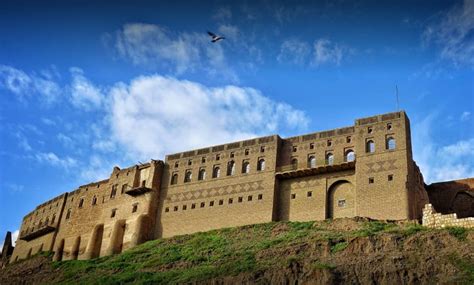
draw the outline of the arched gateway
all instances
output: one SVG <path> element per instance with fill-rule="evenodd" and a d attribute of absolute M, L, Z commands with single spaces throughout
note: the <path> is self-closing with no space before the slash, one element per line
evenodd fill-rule
<path fill-rule="evenodd" d="M 328 188 L 327 203 L 326 218 L 330 218 L 355 217 L 355 193 L 353 185 L 349 181 L 345 180 L 341 180 L 334 183 Z"/>

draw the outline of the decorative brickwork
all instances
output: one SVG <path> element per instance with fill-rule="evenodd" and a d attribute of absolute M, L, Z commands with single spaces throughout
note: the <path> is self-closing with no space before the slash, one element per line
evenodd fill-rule
<path fill-rule="evenodd" d="M 73 191 L 59 196 L 39 206 L 24 218 L 20 230 L 20 237 L 11 259 L 21 259 L 43 250 L 55 251 L 54 260 L 88 259 L 117 253 L 150 239 L 186 234 L 220 228 L 231 227 L 274 221 L 305 221 L 358 216 L 392 220 L 421 219 L 423 206 L 428 200 L 421 173 L 412 158 L 409 120 L 403 111 L 356 120 L 353 126 L 302 135 L 285 139 L 274 135 L 214 146 L 167 155 L 165 161 L 154 161 L 122 169 L 115 167 L 108 179 L 84 185 Z"/>
<path fill-rule="evenodd" d="M 431 204 L 426 204 L 423 210 L 423 218 L 422 222 L 424 226 L 435 228 L 454 227 L 454 226 L 459 227 L 474 228 L 474 217 L 471 217 L 458 219 L 456 213 L 450 214 L 446 214 L 444 215 L 436 212 Z"/>

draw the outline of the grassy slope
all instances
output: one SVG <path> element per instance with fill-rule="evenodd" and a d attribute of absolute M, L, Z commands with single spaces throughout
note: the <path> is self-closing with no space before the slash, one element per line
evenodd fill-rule
<path fill-rule="evenodd" d="M 60 283 L 106 284 L 127 283 L 174 284 L 205 280 L 216 277 L 233 276 L 243 272 L 256 272 L 268 269 L 283 268 L 295 260 L 303 260 L 311 262 L 316 269 L 333 269 L 337 265 L 324 262 L 312 256 L 305 246 L 309 244 L 324 241 L 329 245 L 331 254 L 344 251 L 352 239 L 359 237 L 374 236 L 386 233 L 404 238 L 422 231 L 433 231 L 414 224 L 400 225 L 375 221 L 366 221 L 361 223 L 359 228 L 345 231 L 331 229 L 328 222 L 282 223 L 271 223 L 226 229 L 150 241 L 118 255 L 85 261 L 70 261 L 53 263 L 56 272 L 62 272 L 56 280 Z M 474 281 L 474 266 L 470 260 L 456 260 L 456 256 L 451 257 L 464 273 L 464 281 Z M 466 238 L 468 232 L 464 229 L 455 228 L 448 231 L 461 240 Z M 294 252 L 284 252 L 286 248 L 301 245 L 303 250 Z"/>

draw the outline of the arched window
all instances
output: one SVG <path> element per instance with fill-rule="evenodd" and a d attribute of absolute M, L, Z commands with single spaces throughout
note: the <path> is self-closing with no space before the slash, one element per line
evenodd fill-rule
<path fill-rule="evenodd" d="M 204 169 L 200 169 L 198 176 L 198 180 L 205 180 L 206 178 L 206 170 Z"/>
<path fill-rule="evenodd" d="M 375 145 L 374 141 L 370 140 L 366 142 L 366 152 L 369 153 L 374 153 L 375 151 Z"/>
<path fill-rule="evenodd" d="M 389 150 L 394 150 L 396 147 L 396 142 L 394 138 L 392 137 L 388 137 L 390 138 L 387 138 L 386 144 L 386 148 Z"/>
<path fill-rule="evenodd" d="M 69 219 L 71 215 L 71 209 L 68 209 L 66 216 L 66 219 Z"/>
<path fill-rule="evenodd" d="M 49 225 L 49 218 L 46 218 L 44 225 L 45 223 L 45 226 Z"/>
<path fill-rule="evenodd" d="M 171 185 L 173 185 L 177 184 L 178 180 L 178 174 L 176 173 L 175 172 L 172 176 L 171 181 Z"/>
<path fill-rule="evenodd" d="M 213 178 L 219 178 L 220 176 L 220 168 L 219 166 L 215 166 L 213 170 Z"/>
<path fill-rule="evenodd" d="M 327 153 L 326 158 L 326 164 L 329 165 L 333 165 L 334 163 L 334 157 L 332 153 Z"/>
<path fill-rule="evenodd" d="M 345 154 L 345 161 L 347 162 L 351 162 L 355 160 L 355 154 L 353 150 L 347 150 Z"/>
<path fill-rule="evenodd" d="M 250 163 L 248 161 L 244 161 L 242 165 L 242 173 L 246 174 L 250 172 Z"/>
<path fill-rule="evenodd" d="M 116 186 L 117 185 L 113 185 L 112 188 L 110 196 L 111 199 L 114 199 L 116 195 L 116 189 L 117 191 Z"/>
<path fill-rule="evenodd" d="M 184 183 L 185 182 L 191 182 L 192 177 L 192 173 L 191 170 L 187 170 L 185 173 Z"/>
<path fill-rule="evenodd" d="M 235 162 L 233 161 L 229 161 L 227 165 L 227 175 L 230 176 L 234 175 L 235 173 Z"/>
<path fill-rule="evenodd" d="M 92 205 L 96 205 L 97 203 L 97 198 L 95 195 L 92 200 Z"/>
<path fill-rule="evenodd" d="M 291 161 L 291 165 L 293 169 L 297 169 L 298 167 L 298 160 L 295 158 L 294 157 Z"/>
<path fill-rule="evenodd" d="M 79 204 L 79 208 L 82 208 L 83 207 L 84 199 L 85 198 L 81 198 Z"/>
<path fill-rule="evenodd" d="M 257 164 L 257 171 L 264 171 L 265 169 L 265 161 L 263 158 L 259 160 Z"/>
<path fill-rule="evenodd" d="M 53 214 L 51 222 L 51 224 L 54 224 L 56 217 L 56 216 L 57 215 Z"/>
<path fill-rule="evenodd" d="M 316 166 L 316 158 L 313 156 L 309 156 L 308 161 L 308 167 L 311 168 L 315 168 Z"/>

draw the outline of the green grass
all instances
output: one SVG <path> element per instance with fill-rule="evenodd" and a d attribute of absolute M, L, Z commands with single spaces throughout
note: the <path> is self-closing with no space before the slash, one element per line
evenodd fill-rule
<path fill-rule="evenodd" d="M 467 228 L 459 227 L 447 227 L 446 229 L 449 233 L 450 234 L 455 237 L 459 240 L 461 241 L 465 241 L 468 233 L 468 229 Z"/>
<path fill-rule="evenodd" d="M 332 257 L 342 253 L 353 239 L 370 237 L 382 234 L 411 235 L 428 229 L 416 224 L 398 225 L 390 222 L 374 221 L 361 222 L 359 228 L 351 231 L 333 230 L 330 222 L 276 222 L 233 228 L 229 228 L 200 233 L 150 241 L 126 251 L 121 254 L 84 261 L 66 261 L 53 263 L 61 284 L 167 284 L 190 283 L 226 276 L 233 276 L 247 272 L 252 273 L 272 269 L 286 268 L 294 263 L 307 262 L 315 269 L 333 270 L 338 265 L 324 260 L 314 260 L 319 254 L 314 255 L 314 250 L 325 250 L 324 244 L 329 243 Z M 451 234 L 461 239 L 466 237 L 467 233 L 457 229 L 447 229 Z M 472 272 L 472 268 L 466 265 L 465 272 Z"/>

